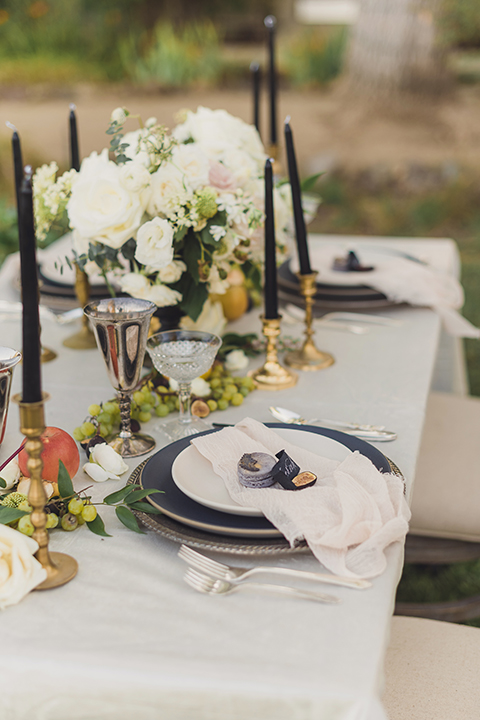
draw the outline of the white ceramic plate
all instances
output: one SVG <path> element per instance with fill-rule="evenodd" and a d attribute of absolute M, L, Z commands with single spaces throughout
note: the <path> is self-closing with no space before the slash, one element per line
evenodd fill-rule
<path fill-rule="evenodd" d="M 232 514 L 246 516 L 262 516 L 259 510 L 242 506 L 235 502 L 230 496 L 221 477 L 215 474 L 209 461 L 201 455 L 195 447 L 189 446 L 178 455 L 172 465 L 171 472 L 174 482 L 183 493 L 196 502 L 210 508 Z M 317 454 L 340 462 L 347 458 L 351 451 L 344 445 L 333 439 L 306 431 L 287 428 L 276 428 L 275 432 L 289 442 Z"/>

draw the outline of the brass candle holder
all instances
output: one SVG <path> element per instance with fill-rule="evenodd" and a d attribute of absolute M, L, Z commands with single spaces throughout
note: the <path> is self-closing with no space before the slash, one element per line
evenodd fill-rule
<path fill-rule="evenodd" d="M 266 360 L 262 367 L 249 372 L 248 375 L 252 378 L 259 389 L 278 390 L 284 389 L 295 386 L 298 379 L 297 375 L 283 366 L 278 362 L 277 343 L 277 339 L 280 334 L 280 326 L 281 316 L 271 319 L 267 319 L 261 316 L 263 327 L 263 333 L 267 340 L 266 355 Z"/>
<path fill-rule="evenodd" d="M 97 347 L 95 337 L 90 327 L 88 317 L 84 314 L 82 317 L 82 326 L 81 330 L 63 340 L 63 345 L 72 349 L 92 349 Z M 90 296 L 90 285 L 87 274 L 81 270 L 77 263 L 75 263 L 75 291 L 80 307 L 85 307 L 88 303 Z"/>
<path fill-rule="evenodd" d="M 280 157 L 280 149 L 279 145 L 275 143 L 276 144 L 270 144 L 267 149 L 268 157 L 273 160 L 272 167 L 274 178 L 279 179 L 282 177 L 282 165 Z"/>
<path fill-rule="evenodd" d="M 62 553 L 54 552 L 50 553 L 48 549 L 49 539 L 46 524 L 47 517 L 44 509 L 47 500 L 41 475 L 43 467 L 43 462 L 41 458 L 43 447 L 41 436 L 45 429 L 44 410 L 44 403 L 48 396 L 44 393 L 43 400 L 36 402 L 23 402 L 19 393 L 12 399 L 19 405 L 20 413 L 20 428 L 22 433 L 26 438 L 25 449 L 29 457 L 27 464 L 31 482 L 28 496 L 28 500 L 32 507 L 31 520 L 35 529 L 32 536 L 39 546 L 35 556 L 47 573 L 47 579 L 34 589 L 40 590 L 54 588 L 69 582 L 77 574 L 78 566 L 77 561 L 70 556 Z"/>
<path fill-rule="evenodd" d="M 313 301 L 316 291 L 316 283 L 317 271 L 307 274 L 296 273 L 300 283 L 300 291 L 305 300 L 305 340 L 301 349 L 287 352 L 285 359 L 286 364 L 296 369 L 310 371 L 314 371 L 326 368 L 332 365 L 335 361 L 331 354 L 318 350 L 313 340 L 314 332 L 312 329 L 312 309 Z"/>

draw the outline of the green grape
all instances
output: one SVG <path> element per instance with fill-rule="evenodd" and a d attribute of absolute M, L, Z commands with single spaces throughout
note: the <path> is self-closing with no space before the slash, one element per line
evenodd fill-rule
<path fill-rule="evenodd" d="M 243 386 L 239 388 L 239 392 L 245 397 L 250 393 L 250 390 L 246 387 Z"/>
<path fill-rule="evenodd" d="M 108 434 L 109 436 L 111 430 L 111 426 L 106 425 L 102 423 L 101 423 L 99 427 L 99 431 L 101 436 L 104 437 L 108 437 Z"/>
<path fill-rule="evenodd" d="M 168 400 L 165 404 L 169 408 L 169 412 L 174 412 L 175 410 L 175 402 L 173 401 Z"/>
<path fill-rule="evenodd" d="M 85 435 L 81 427 L 78 427 L 74 429 L 72 434 L 75 440 L 79 442 L 81 442 L 85 437 Z"/>
<path fill-rule="evenodd" d="M 167 405 L 163 403 L 160 403 L 155 409 L 155 414 L 159 417 L 166 417 L 169 413 L 169 409 Z"/>
<path fill-rule="evenodd" d="M 244 399 L 243 395 L 239 392 L 238 392 L 233 395 L 233 396 L 231 400 L 231 404 L 234 406 L 238 406 L 242 404 L 244 400 Z"/>
<path fill-rule="evenodd" d="M 81 429 L 85 436 L 86 437 L 88 437 L 94 435 L 96 431 L 96 426 L 92 423 L 87 421 L 82 424 Z"/>
<path fill-rule="evenodd" d="M 219 399 L 217 404 L 219 410 L 226 410 L 229 404 L 227 400 L 223 399 Z"/>
<path fill-rule="evenodd" d="M 68 506 L 68 511 L 73 514 L 76 515 L 80 514 L 82 511 L 84 506 L 84 502 L 81 498 L 77 497 L 74 497 L 69 501 Z"/>
<path fill-rule="evenodd" d="M 145 412 L 141 411 L 139 415 L 139 421 L 142 422 L 148 422 L 151 418 L 152 416 L 150 412 Z"/>
<path fill-rule="evenodd" d="M 212 394 L 214 399 L 217 400 L 218 400 L 222 397 L 223 393 L 224 392 L 220 389 L 215 389 Z"/>
<path fill-rule="evenodd" d="M 87 504 L 82 511 L 82 519 L 87 522 L 92 522 L 97 516 L 97 511 L 96 509 L 93 505 Z"/>
<path fill-rule="evenodd" d="M 70 513 L 66 513 L 61 520 L 61 525 L 63 530 L 67 531 L 71 531 L 75 530 L 78 526 L 78 518 L 74 514 Z"/>
<path fill-rule="evenodd" d="M 78 526 L 85 524 L 85 521 L 82 514 L 81 514 L 74 516 L 76 517 L 78 522 Z"/>
<path fill-rule="evenodd" d="M 140 410 L 137 408 L 131 410 L 131 417 L 132 419 L 139 420 L 139 418 Z"/>
<path fill-rule="evenodd" d="M 162 394 L 167 393 L 168 391 L 166 387 L 162 385 L 161 385 L 157 387 L 156 392 Z"/>
<path fill-rule="evenodd" d="M 223 392 L 221 399 L 225 400 L 228 404 L 230 402 L 234 394 L 236 394 L 237 393 Z"/>
<path fill-rule="evenodd" d="M 59 521 L 59 517 L 54 513 L 50 513 L 47 515 L 46 526 L 45 524 L 46 529 L 52 529 L 58 526 Z"/>
<path fill-rule="evenodd" d="M 246 377 L 242 378 L 242 385 L 250 390 L 252 390 L 255 388 L 255 384 L 251 377 Z"/>
<path fill-rule="evenodd" d="M 112 415 L 104 410 L 99 414 L 97 419 L 99 422 L 107 425 L 112 423 Z"/>
<path fill-rule="evenodd" d="M 119 411 L 118 403 L 117 403 L 113 401 L 109 401 L 103 404 L 103 411 L 110 414 L 113 414 Z"/>
<path fill-rule="evenodd" d="M 152 405 L 149 403 L 145 403 L 141 405 L 140 408 L 141 413 L 149 413 L 151 410 L 152 409 Z"/>
<path fill-rule="evenodd" d="M 174 400 L 174 408 L 175 410 L 179 410 L 180 406 L 180 402 L 178 397 L 177 396 Z"/>
<path fill-rule="evenodd" d="M 98 416 L 102 409 L 99 404 L 93 404 L 88 407 L 88 411 L 89 415 L 94 416 Z"/>
<path fill-rule="evenodd" d="M 226 387 L 225 385 L 224 395 L 225 397 L 225 394 L 229 394 L 233 396 L 236 392 L 237 394 L 237 387 L 233 383 L 229 383 Z"/>
<path fill-rule="evenodd" d="M 17 530 L 24 534 L 28 536 L 32 536 L 35 529 L 31 521 L 31 515 L 26 515 L 18 519 Z"/>
<path fill-rule="evenodd" d="M 138 391 L 134 392 L 132 397 L 133 397 L 134 402 L 140 405 L 143 403 L 144 397 L 142 392 L 141 391 Z"/>
<path fill-rule="evenodd" d="M 214 377 L 209 380 L 211 388 L 213 389 L 217 388 L 221 386 L 221 381 L 219 378 L 215 377 Z"/>
<path fill-rule="evenodd" d="M 31 513 L 33 510 L 33 508 L 28 501 L 29 500 L 23 500 L 18 504 L 17 508 L 25 512 Z"/>
<path fill-rule="evenodd" d="M 218 406 L 217 402 L 213 399 L 209 399 L 208 401 L 207 399 L 207 404 L 211 412 L 215 411 L 216 410 Z"/>

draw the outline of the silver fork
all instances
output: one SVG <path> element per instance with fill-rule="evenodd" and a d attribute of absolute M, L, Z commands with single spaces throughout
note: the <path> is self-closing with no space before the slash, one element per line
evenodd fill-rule
<path fill-rule="evenodd" d="M 297 579 L 312 580 L 329 584 L 361 589 L 371 587 L 371 583 L 367 580 L 351 578 L 280 567 L 257 566 L 252 568 L 234 567 L 218 562 L 199 553 L 186 545 L 182 545 L 178 554 L 181 559 L 199 570 L 216 578 L 235 583 L 239 583 L 244 579 L 256 574 L 262 574 L 267 573 L 297 578 Z"/>
<path fill-rule="evenodd" d="M 326 603 L 332 603 L 336 604 L 341 602 L 340 598 L 326 594 L 307 591 L 280 585 L 273 585 L 258 583 L 252 583 L 234 584 L 220 579 L 216 579 L 203 574 L 190 567 L 185 574 L 184 579 L 186 583 L 196 590 L 203 593 L 214 595 L 230 594 L 242 588 L 249 588 L 300 598 Z"/>

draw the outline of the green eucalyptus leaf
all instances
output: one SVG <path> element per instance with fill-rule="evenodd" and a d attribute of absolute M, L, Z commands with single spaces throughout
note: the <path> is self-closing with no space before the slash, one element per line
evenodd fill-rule
<path fill-rule="evenodd" d="M 103 502 L 109 505 L 113 505 L 119 502 L 124 501 L 127 496 L 134 491 L 140 487 L 134 484 L 130 484 L 115 492 L 105 497 Z"/>
<path fill-rule="evenodd" d="M 157 490 L 153 488 L 154 489 L 145 489 L 147 490 L 142 489 L 136 490 L 130 494 L 128 496 L 125 501 L 129 506 L 132 502 L 136 502 L 141 500 L 151 494 L 157 492 Z"/>
<path fill-rule="evenodd" d="M 121 505 L 116 507 L 115 511 L 118 518 L 123 524 L 127 528 L 136 532 L 140 534 L 146 534 L 139 528 L 138 522 L 133 513 L 130 509 L 126 507 Z"/>
<path fill-rule="evenodd" d="M 112 537 L 106 532 L 104 523 L 101 517 L 97 514 L 94 520 L 85 523 L 88 527 L 91 532 L 98 535 L 105 537 Z"/>
<path fill-rule="evenodd" d="M 151 514 L 162 514 L 162 511 L 146 502 L 136 502 L 132 503 L 129 503 L 129 508 Z"/>
<path fill-rule="evenodd" d="M 114 126 L 110 126 L 105 132 L 110 135 L 114 135 L 118 132 L 118 128 L 116 122 Z"/>
<path fill-rule="evenodd" d="M 68 472 L 62 460 L 59 460 L 59 467 L 57 480 L 58 484 L 59 493 L 62 498 L 70 497 L 75 494 L 72 482 Z"/>
<path fill-rule="evenodd" d="M 18 509 L 4 506 L 0 506 L 0 524 L 7 524 L 11 522 L 15 521 L 26 515 L 30 513 Z"/>
<path fill-rule="evenodd" d="M 319 178 L 325 173 L 319 172 L 308 177 L 304 179 L 301 183 L 301 192 L 308 192 L 313 190 Z"/>

